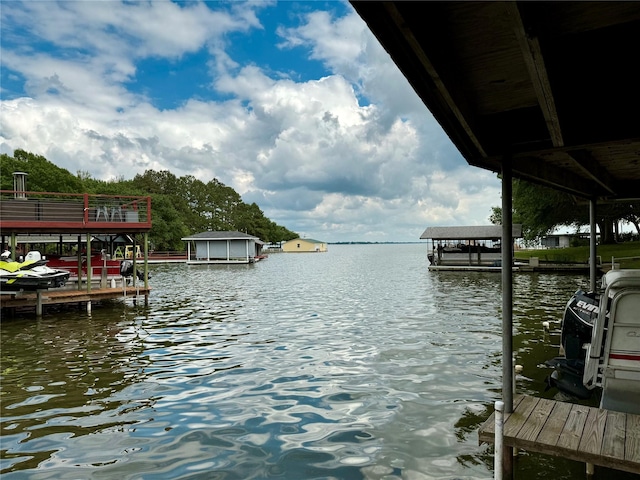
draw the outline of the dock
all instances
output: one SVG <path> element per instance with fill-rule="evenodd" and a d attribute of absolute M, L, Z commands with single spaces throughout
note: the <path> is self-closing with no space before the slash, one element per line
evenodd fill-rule
<path fill-rule="evenodd" d="M 640 415 L 631 414 L 525 395 L 515 395 L 513 403 L 513 413 L 504 415 L 504 431 L 503 442 L 505 446 L 569 459 L 590 464 L 632 473 L 640 474 Z M 495 443 L 495 411 L 479 429 L 479 443 Z"/>
<path fill-rule="evenodd" d="M 42 315 L 45 306 L 72 304 L 84 305 L 90 313 L 92 302 L 130 298 L 135 298 L 144 297 L 145 303 L 148 303 L 148 299 L 151 289 L 143 286 L 127 286 L 118 288 L 95 288 L 90 291 L 84 290 L 59 289 L 51 290 L 41 290 L 33 292 L 9 292 L 3 291 L 0 297 L 0 309 L 4 310 L 31 309 L 35 310 L 37 315 Z"/>

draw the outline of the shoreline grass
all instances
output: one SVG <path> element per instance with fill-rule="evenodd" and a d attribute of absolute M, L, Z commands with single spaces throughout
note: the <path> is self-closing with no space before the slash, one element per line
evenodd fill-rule
<path fill-rule="evenodd" d="M 516 250 L 514 254 L 517 260 L 527 260 L 531 257 L 538 257 L 541 262 L 562 263 L 588 263 L 590 250 L 588 245 L 586 246 L 546 249 L 536 249 Z M 635 241 L 609 245 L 597 245 L 596 255 L 601 258 L 601 262 L 610 264 L 613 256 L 616 264 L 620 263 L 620 268 L 640 268 L 640 241 Z"/>

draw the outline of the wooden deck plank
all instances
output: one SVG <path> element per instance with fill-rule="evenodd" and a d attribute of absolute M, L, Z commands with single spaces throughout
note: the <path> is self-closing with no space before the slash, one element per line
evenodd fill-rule
<path fill-rule="evenodd" d="M 603 456 L 609 457 L 615 460 L 623 460 L 625 453 L 625 432 L 627 416 L 625 413 L 620 412 L 608 411 L 603 440 L 602 448 L 601 452 Z"/>
<path fill-rule="evenodd" d="M 541 444 L 549 446 L 551 448 L 555 448 L 568 417 L 571 410 L 572 405 L 565 402 L 555 402 L 553 409 L 548 419 L 538 437 L 538 440 Z"/>
<path fill-rule="evenodd" d="M 479 444 L 484 443 L 493 443 L 495 438 L 495 412 L 490 415 L 490 416 L 484 423 L 481 427 L 479 431 Z M 516 410 L 524 397 L 523 395 L 517 395 L 513 400 L 513 409 Z M 505 412 L 504 417 L 505 422 L 511 414 L 506 414 Z"/>
<path fill-rule="evenodd" d="M 627 416 L 625 450 L 625 460 L 634 463 L 640 463 L 640 415 L 635 415 L 627 414 Z"/>
<path fill-rule="evenodd" d="M 566 422 L 558 440 L 557 447 L 570 450 L 577 450 L 579 445 L 584 428 L 586 419 L 589 411 L 589 407 L 573 404 Z"/>
<path fill-rule="evenodd" d="M 578 448 L 579 450 L 588 454 L 594 454 L 599 455 L 601 452 L 607 416 L 607 411 L 599 409 L 590 409 L 587 418 L 583 433 Z"/>
<path fill-rule="evenodd" d="M 554 406 L 554 402 L 546 399 L 539 399 L 526 424 L 522 428 L 518 435 L 521 440 L 525 442 L 535 442 L 547 421 Z"/>
<path fill-rule="evenodd" d="M 504 445 L 511 447 L 556 456 L 609 468 L 640 474 L 640 416 L 551 400 L 534 398 L 524 395 L 514 398 L 514 411 L 504 423 Z M 479 430 L 479 442 L 495 443 L 495 417 L 493 413 Z M 510 428 L 506 429 L 509 422 Z"/>
<path fill-rule="evenodd" d="M 504 435 L 507 437 L 517 437 L 518 433 L 525 424 L 538 403 L 539 399 L 535 397 L 525 396 L 522 400 L 519 405 L 504 423 Z"/>
<path fill-rule="evenodd" d="M 121 288 L 95 288 L 88 292 L 85 290 L 49 290 L 41 292 L 41 305 L 50 305 L 87 302 L 138 296 L 148 296 L 152 288 L 137 287 L 127 286 L 126 289 Z M 5 308 L 24 308 L 35 307 L 37 303 L 37 294 L 34 292 L 21 293 L 14 295 L 4 295 L 0 296 L 0 307 Z"/>

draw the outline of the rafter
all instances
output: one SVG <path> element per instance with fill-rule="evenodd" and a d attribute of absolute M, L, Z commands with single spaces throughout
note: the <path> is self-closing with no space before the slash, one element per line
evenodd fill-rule
<path fill-rule="evenodd" d="M 526 65 L 541 109 L 554 147 L 562 147 L 564 143 L 561 127 L 559 121 L 554 98 L 544 61 L 543 56 L 538 39 L 527 34 L 521 15 L 515 2 L 505 2 L 505 7 L 513 25 L 514 31 L 522 52 L 524 61 Z"/>
<path fill-rule="evenodd" d="M 597 183 L 611 194 L 615 194 L 616 190 L 614 186 L 614 182 L 609 174 L 593 157 L 587 150 L 574 150 L 566 152 L 568 156 L 579 169 L 587 176 Z"/>

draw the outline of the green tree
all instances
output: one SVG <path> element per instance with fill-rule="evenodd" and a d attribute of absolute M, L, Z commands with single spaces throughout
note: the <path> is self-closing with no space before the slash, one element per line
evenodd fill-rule
<path fill-rule="evenodd" d="M 128 181 L 121 177 L 108 181 L 93 179 L 87 171 L 80 171 L 75 175 L 53 164 L 43 157 L 21 150 L 16 150 L 13 157 L 6 154 L 0 155 L 0 183 L 3 190 L 13 190 L 13 172 L 27 172 L 27 190 L 43 192 L 86 193 L 101 195 L 136 196 L 150 196 L 152 200 L 152 229 L 149 235 L 150 242 L 156 250 L 182 250 L 184 246 L 181 238 L 197 232 L 212 230 L 240 230 L 256 236 L 267 242 L 276 242 L 297 238 L 296 234 L 266 218 L 256 203 L 246 204 L 238 193 L 215 178 L 206 183 L 192 176 L 177 177 L 169 171 L 148 170 Z"/>
<path fill-rule="evenodd" d="M 26 191 L 70 193 L 83 193 L 83 182 L 77 177 L 73 175 L 67 170 L 59 167 L 48 161 L 45 157 L 17 149 L 12 157 L 2 153 L 0 160 L 1 184 L 3 189 L 13 190 L 13 172 L 27 172 Z"/>
<path fill-rule="evenodd" d="M 577 229 L 590 223 L 589 203 L 563 192 L 519 179 L 513 179 L 513 222 L 523 224 L 523 236 L 526 242 L 532 242 L 549 233 L 559 226 L 567 226 Z M 618 220 L 638 219 L 637 214 L 640 210 L 639 205 L 629 202 L 622 203 L 599 204 L 596 208 L 596 220 L 601 236 L 601 243 L 610 243 L 615 241 L 614 226 Z M 492 207 L 492 213 L 489 218 L 493 224 L 502 224 L 502 212 L 501 207 Z"/>

